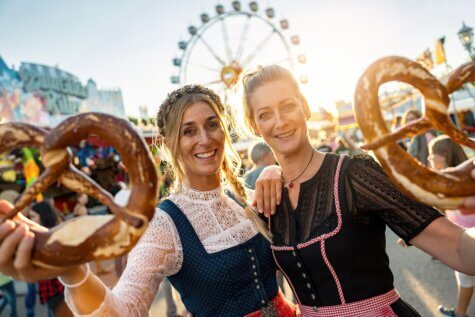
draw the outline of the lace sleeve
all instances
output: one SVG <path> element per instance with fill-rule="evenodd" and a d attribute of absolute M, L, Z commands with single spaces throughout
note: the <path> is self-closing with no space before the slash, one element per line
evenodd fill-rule
<path fill-rule="evenodd" d="M 152 221 L 144 234 L 129 255 L 126 267 L 118 283 L 112 291 L 106 287 L 106 295 L 102 304 L 95 312 L 89 315 L 79 315 L 76 310 L 72 299 L 67 289 L 65 293 L 66 301 L 73 312 L 75 316 L 106 317 L 119 316 L 123 317 L 136 316 L 146 316 L 164 275 L 170 275 L 178 272 L 182 264 L 182 249 L 177 231 L 170 217 L 163 211 L 157 210 Z"/>
<path fill-rule="evenodd" d="M 348 180 L 352 191 L 353 201 L 356 209 L 357 217 L 368 217 L 379 219 L 385 223 L 399 236 L 407 243 L 434 220 L 442 215 L 435 209 L 418 202 L 401 193 L 397 187 L 391 182 L 389 178 L 383 171 L 380 165 L 368 155 L 357 155 L 350 160 L 348 168 Z"/>

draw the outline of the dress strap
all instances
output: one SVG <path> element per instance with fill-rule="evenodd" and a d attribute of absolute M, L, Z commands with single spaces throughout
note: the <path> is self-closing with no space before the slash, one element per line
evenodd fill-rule
<path fill-rule="evenodd" d="M 166 199 L 160 203 L 158 207 L 169 215 L 174 223 L 177 229 L 182 245 L 183 250 L 189 252 L 194 252 L 198 251 L 202 252 L 206 254 L 206 251 L 196 232 L 188 219 L 178 206 L 169 199 Z M 200 249 L 196 249 L 197 246 Z"/>

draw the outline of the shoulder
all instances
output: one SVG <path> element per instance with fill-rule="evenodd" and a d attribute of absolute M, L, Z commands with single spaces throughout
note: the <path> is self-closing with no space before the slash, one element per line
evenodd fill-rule
<path fill-rule="evenodd" d="M 173 221 L 169 215 L 164 211 L 157 207 L 155 211 L 154 215 L 148 226 L 146 230 L 139 241 L 138 246 L 145 247 L 143 246 L 157 247 L 166 249 L 170 249 L 175 248 L 179 240 L 178 231 Z"/>
<path fill-rule="evenodd" d="M 150 234 L 150 231 L 154 232 L 157 236 L 168 235 L 172 232 L 176 230 L 175 224 L 169 214 L 162 209 L 158 207 L 156 207 L 154 215 L 151 221 L 147 230 Z"/>
<path fill-rule="evenodd" d="M 381 170 L 381 167 L 377 161 L 371 156 L 367 154 L 356 154 L 358 155 L 351 156 L 349 160 L 348 165 L 349 170 L 355 170 L 353 169 L 363 168 L 367 169 L 368 168 L 372 169 Z"/>

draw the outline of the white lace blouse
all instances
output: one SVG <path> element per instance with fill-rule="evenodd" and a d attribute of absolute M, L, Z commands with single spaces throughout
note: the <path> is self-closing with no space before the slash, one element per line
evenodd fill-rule
<path fill-rule="evenodd" d="M 106 295 L 102 304 L 95 312 L 89 315 L 79 315 L 68 290 L 65 291 L 66 302 L 76 316 L 147 316 L 149 308 L 157 292 L 163 277 L 175 274 L 180 270 L 183 260 L 183 251 L 178 232 L 172 220 L 164 211 L 157 209 L 155 214 L 148 228 L 138 243 L 130 253 L 127 265 L 117 285 L 111 290 L 106 287 Z M 251 221 L 245 217 L 243 209 L 220 188 L 205 192 L 184 188 L 180 193 L 170 195 L 169 199 L 179 207 L 187 217 L 208 253 L 214 253 L 230 248 L 247 241 L 258 233 Z"/>

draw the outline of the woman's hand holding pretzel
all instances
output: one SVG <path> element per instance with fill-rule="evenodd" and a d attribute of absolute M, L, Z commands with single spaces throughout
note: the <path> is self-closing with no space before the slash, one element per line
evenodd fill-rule
<path fill-rule="evenodd" d="M 0 125 L 0 153 L 25 146 L 35 146 L 40 148 L 43 163 L 45 170 L 34 183 L 25 190 L 13 206 L 3 204 L 0 216 L 1 231 L 0 258 L 0 271 L 8 271 L 17 277 L 28 279 L 38 277 L 31 263 L 48 268 L 55 267 L 70 267 L 96 260 L 111 258 L 127 252 L 133 247 L 145 230 L 154 213 L 158 195 L 158 179 L 155 164 L 146 144 L 136 131 L 127 121 L 109 115 L 97 113 L 85 113 L 68 118 L 48 133 L 43 130 L 27 124 L 9 123 Z M 131 194 L 128 203 L 123 207 L 114 203 L 112 196 L 91 179 L 75 168 L 71 163 L 71 157 L 68 146 L 75 145 L 91 134 L 95 134 L 118 150 L 129 173 Z M 17 213 L 28 207 L 38 195 L 58 180 L 66 187 L 74 191 L 92 196 L 108 207 L 114 215 L 76 217 L 48 230 L 32 223 Z M 45 271 L 43 277 L 47 277 L 51 272 Z M 21 272 L 16 272 L 14 268 L 22 268 Z M 58 269 L 56 275 L 64 270 Z"/>

